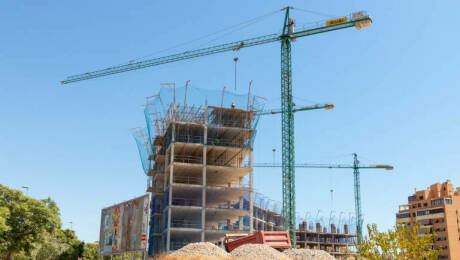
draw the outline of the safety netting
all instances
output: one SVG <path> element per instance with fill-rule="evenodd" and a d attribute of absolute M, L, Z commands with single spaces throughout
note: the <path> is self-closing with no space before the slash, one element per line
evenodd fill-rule
<path fill-rule="evenodd" d="M 136 142 L 139 154 L 143 169 L 146 175 L 147 175 L 149 170 L 152 169 L 153 163 L 153 162 L 149 159 L 152 154 L 152 147 L 146 128 L 134 128 L 136 129 L 132 129 L 132 134 Z"/>
<path fill-rule="evenodd" d="M 146 123 L 146 128 L 137 128 L 133 130 L 133 135 L 137 145 L 144 172 L 146 174 L 153 169 L 153 161 L 156 157 L 157 153 L 161 153 L 165 151 L 157 148 L 161 146 L 165 147 L 165 142 L 171 141 L 164 138 L 168 128 L 168 124 L 172 121 L 178 121 L 195 123 L 218 127 L 238 127 L 254 130 L 253 138 L 247 139 L 252 141 L 251 143 L 243 142 L 240 144 L 252 149 L 255 138 L 257 124 L 260 116 L 260 112 L 263 111 L 266 100 L 262 97 L 250 94 L 238 94 L 228 91 L 224 88 L 220 90 L 213 90 L 194 87 L 187 85 L 181 87 L 177 87 L 173 84 L 163 85 L 157 95 L 148 97 L 145 105 L 144 112 Z M 200 142 L 200 140 L 191 140 L 188 136 L 188 142 Z M 212 138 L 208 137 L 208 142 L 213 142 Z M 225 140 L 218 140 L 222 143 Z"/>

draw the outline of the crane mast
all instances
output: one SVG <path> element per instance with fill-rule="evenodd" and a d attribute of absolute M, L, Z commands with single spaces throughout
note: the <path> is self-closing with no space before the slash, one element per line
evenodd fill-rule
<path fill-rule="evenodd" d="M 286 7 L 286 12 L 281 40 L 281 89 L 282 139 L 282 195 L 283 199 L 282 203 L 284 222 L 285 228 L 288 227 L 290 237 L 293 244 L 295 246 L 296 229 L 295 216 L 295 171 L 294 164 L 295 160 L 294 139 L 294 119 L 292 93 L 292 72 L 291 49 L 291 35 L 293 31 L 293 21 L 289 16 L 290 7 Z"/>
<path fill-rule="evenodd" d="M 282 34 L 270 34 L 239 41 L 193 50 L 157 58 L 138 61 L 94 71 L 71 76 L 61 81 L 61 84 L 67 84 L 111 75 L 155 66 L 224 52 L 231 51 L 237 51 L 243 48 L 265 44 L 273 42 L 281 42 L 281 93 L 282 135 L 282 155 L 283 215 L 291 236 L 291 244 L 295 247 L 295 177 L 294 164 L 295 160 L 294 151 L 294 125 L 292 91 L 292 72 L 291 49 L 291 42 L 295 39 L 302 37 L 353 27 L 359 30 L 363 27 L 372 25 L 372 19 L 364 11 L 356 12 L 351 15 L 327 21 L 299 31 L 294 33 L 294 22 L 290 17 L 290 11 L 293 7 L 286 7 L 284 20 Z"/>

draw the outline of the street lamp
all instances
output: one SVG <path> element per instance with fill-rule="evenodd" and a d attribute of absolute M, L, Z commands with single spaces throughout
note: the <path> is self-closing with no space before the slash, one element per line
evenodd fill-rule
<path fill-rule="evenodd" d="M 26 196 L 28 196 L 30 187 L 28 186 L 22 186 L 22 188 L 26 190 Z"/>

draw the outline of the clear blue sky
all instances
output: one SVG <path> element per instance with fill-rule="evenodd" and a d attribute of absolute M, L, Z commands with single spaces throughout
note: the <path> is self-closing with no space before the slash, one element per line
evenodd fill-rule
<path fill-rule="evenodd" d="M 351 152 L 361 154 L 363 163 L 381 162 L 396 165 L 393 173 L 370 170 L 362 173 L 361 183 L 365 220 L 386 228 L 392 226 L 397 206 L 406 202 L 408 196 L 415 188 L 422 189 L 433 183 L 451 179 L 455 185 L 460 186 L 460 172 L 458 168 L 460 139 L 459 80 L 460 59 L 458 25 L 460 6 L 457 1 L 357 1 L 104 1 L 38 1 L 4 1 L 0 13 L 0 183 L 19 189 L 23 185 L 31 186 L 30 195 L 36 198 L 52 197 L 59 204 L 65 227 L 71 220 L 78 236 L 86 241 L 98 240 L 100 208 L 144 194 L 146 181 L 129 128 L 145 125 L 141 106 L 146 97 L 156 93 L 160 82 L 176 82 L 180 85 L 189 79 L 194 86 L 215 89 L 233 85 L 233 57 L 239 56 L 239 91 L 245 92 L 248 81 L 253 79 L 255 93 L 267 98 L 271 107 L 279 107 L 280 77 L 280 47 L 278 43 L 244 49 L 238 53 L 226 53 L 61 87 L 58 82 L 67 76 L 129 61 L 271 12 L 287 5 L 339 16 L 355 10 L 368 10 L 374 19 L 373 26 L 359 31 L 349 29 L 303 38 L 293 44 L 293 89 L 298 104 L 328 102 L 337 105 L 334 111 L 303 112 L 296 115 L 295 133 L 297 162 L 334 162 L 351 163 Z M 329 190 L 334 189 L 334 211 L 354 212 L 352 177 L 351 170 L 297 170 L 297 211 L 301 214 L 318 211 L 329 212 L 331 204 Z M 278 13 L 240 31 L 216 39 L 212 37 L 152 56 L 275 32 L 281 30 L 282 14 Z M 279 116 L 264 117 L 259 124 L 255 150 L 255 162 L 272 161 L 272 148 L 281 149 Z M 277 200 L 281 198 L 280 171 L 256 169 L 256 189 Z M 326 19 L 321 16 L 294 10 L 292 14 L 298 24 Z"/>

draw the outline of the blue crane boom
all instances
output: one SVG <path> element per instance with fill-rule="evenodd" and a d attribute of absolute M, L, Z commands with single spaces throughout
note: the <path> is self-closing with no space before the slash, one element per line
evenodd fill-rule
<path fill-rule="evenodd" d="M 283 158 L 282 163 L 283 216 L 288 227 L 291 239 L 291 243 L 294 247 L 296 238 L 295 233 L 295 194 L 294 141 L 294 124 L 292 94 L 292 72 L 291 49 L 291 42 L 298 38 L 347 28 L 354 27 L 359 30 L 372 24 L 372 20 L 369 15 L 362 11 L 336 19 L 330 20 L 323 23 L 318 23 L 311 27 L 295 32 L 294 31 L 294 22 L 290 15 L 291 6 L 281 9 L 286 11 L 281 35 L 277 34 L 271 34 L 239 41 L 184 52 L 157 58 L 144 60 L 125 64 L 91 72 L 70 76 L 63 80 L 60 84 L 66 84 L 126 72 L 178 61 L 185 60 L 218 53 L 230 51 L 237 51 L 244 48 L 275 42 L 281 42 L 281 99 L 282 153 Z"/>

